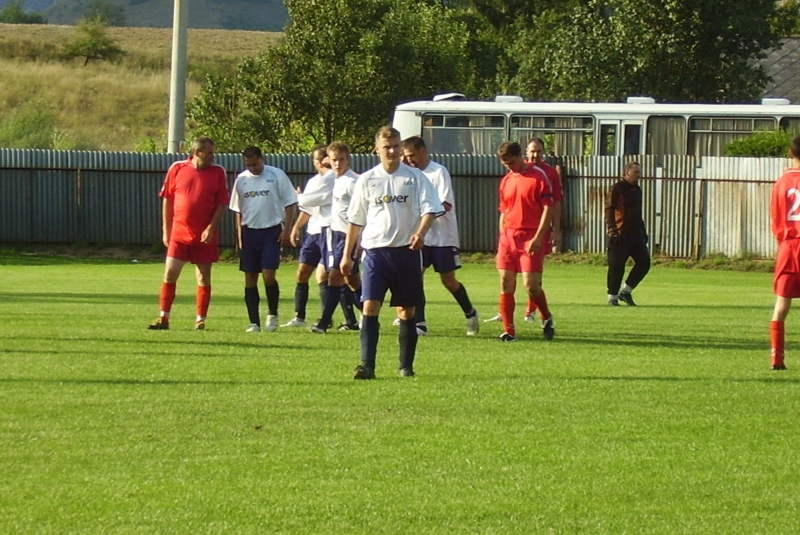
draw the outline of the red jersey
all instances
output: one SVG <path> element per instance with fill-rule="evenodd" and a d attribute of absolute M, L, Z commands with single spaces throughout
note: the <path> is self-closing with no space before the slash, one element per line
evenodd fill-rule
<path fill-rule="evenodd" d="M 519 229 L 538 230 L 545 206 L 552 206 L 553 196 L 545 172 L 530 164 L 522 173 L 508 172 L 501 181 L 499 191 L 499 210 L 503 215 L 504 228 L 511 229 Z"/>
<path fill-rule="evenodd" d="M 563 202 L 563 189 L 560 175 L 556 169 L 548 164 L 544 160 L 535 165 L 544 171 L 549 181 L 552 192 L 553 202 Z"/>
<path fill-rule="evenodd" d="M 208 226 L 218 206 L 229 204 L 229 197 L 226 173 L 223 167 L 215 164 L 199 170 L 193 166 L 190 160 L 175 162 L 169 169 L 159 195 L 173 201 L 173 219 L 170 239 L 181 243 L 193 243 L 199 241 L 202 233 Z"/>
<path fill-rule="evenodd" d="M 772 223 L 772 231 L 779 242 L 789 239 L 800 239 L 800 168 L 791 168 L 786 170 L 773 187 L 770 210 Z"/>

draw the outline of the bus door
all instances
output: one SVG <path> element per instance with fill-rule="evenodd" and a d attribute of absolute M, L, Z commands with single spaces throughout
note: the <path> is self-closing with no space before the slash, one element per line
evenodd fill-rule
<path fill-rule="evenodd" d="M 636 155 L 643 154 L 644 138 L 643 120 L 619 120 L 603 119 L 599 121 L 600 134 L 598 141 L 598 149 L 597 154 L 603 156 L 626 155 Z"/>

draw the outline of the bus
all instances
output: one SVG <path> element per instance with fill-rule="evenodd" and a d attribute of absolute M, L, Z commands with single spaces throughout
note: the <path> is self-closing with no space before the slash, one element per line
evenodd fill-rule
<path fill-rule="evenodd" d="M 551 156 L 591 156 L 662 155 L 723 156 L 724 147 L 733 140 L 745 137 L 757 131 L 783 129 L 794 131 L 800 130 L 800 105 L 793 105 L 786 99 L 771 98 L 763 99 L 760 104 L 675 104 L 657 103 L 651 97 L 630 97 L 623 103 L 524 102 L 520 96 L 500 95 L 493 101 L 470 101 L 457 92 L 437 96 L 428 101 L 416 101 L 397 105 L 392 123 L 404 139 L 413 135 L 422 136 L 430 153 L 445 154 L 493 154 L 502 142 L 509 140 L 525 144 L 533 137 L 543 138 Z"/>

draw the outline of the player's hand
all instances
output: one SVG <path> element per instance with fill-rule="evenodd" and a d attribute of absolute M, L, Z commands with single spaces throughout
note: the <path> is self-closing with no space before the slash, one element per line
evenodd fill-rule
<path fill-rule="evenodd" d="M 409 245 L 409 249 L 414 250 L 421 250 L 424 246 L 424 240 L 417 232 L 411 236 L 411 240 Z"/>
<path fill-rule="evenodd" d="M 298 245 L 300 242 L 300 234 L 299 230 L 294 230 L 293 228 L 290 238 L 291 245 L 294 247 L 298 247 Z"/>
<path fill-rule="evenodd" d="M 609 232 L 609 243 L 612 245 L 617 245 L 619 241 L 620 236 L 617 230 L 615 229 L 610 231 Z"/>
<path fill-rule="evenodd" d="M 339 268 L 342 275 L 346 277 L 350 275 L 353 263 L 352 259 L 345 257 L 341 260 Z"/>
<path fill-rule="evenodd" d="M 536 239 L 531 240 L 531 241 L 528 247 L 527 254 L 531 255 L 535 254 L 541 247 L 542 243 L 542 239 L 541 237 Z"/>
<path fill-rule="evenodd" d="M 210 226 L 205 228 L 201 235 L 201 237 L 200 241 L 203 243 L 209 243 L 213 235 L 213 231 L 212 231 Z"/>

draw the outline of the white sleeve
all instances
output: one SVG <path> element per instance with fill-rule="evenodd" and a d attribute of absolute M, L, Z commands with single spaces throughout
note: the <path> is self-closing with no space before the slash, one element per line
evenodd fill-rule
<path fill-rule="evenodd" d="M 238 187 L 240 182 L 240 177 L 237 177 L 231 190 L 229 206 L 230 210 L 235 211 L 233 212 L 241 213 L 239 195 L 238 191 Z"/>

